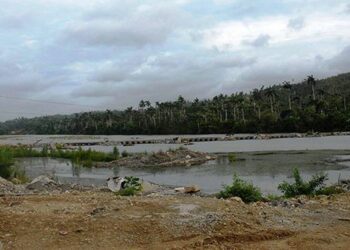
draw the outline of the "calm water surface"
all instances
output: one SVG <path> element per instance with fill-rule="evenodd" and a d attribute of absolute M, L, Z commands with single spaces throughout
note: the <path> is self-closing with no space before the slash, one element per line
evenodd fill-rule
<path fill-rule="evenodd" d="M 321 171 L 326 172 L 329 177 L 328 183 L 333 183 L 337 182 L 339 178 L 344 179 L 350 179 L 350 151 L 320 150 L 322 151 L 302 151 L 259 153 L 250 152 L 240 153 L 237 154 L 238 161 L 230 163 L 226 156 L 219 156 L 217 160 L 208 162 L 202 165 L 193 167 L 155 168 L 145 168 L 133 169 L 122 167 L 117 167 L 112 169 L 102 168 L 83 168 L 72 165 L 70 161 L 42 158 L 36 158 L 19 159 L 18 164 L 25 169 L 28 176 L 33 178 L 42 174 L 48 174 L 55 175 L 61 182 L 87 184 L 104 185 L 107 177 L 114 176 L 136 176 L 151 182 L 167 185 L 178 186 L 191 185 L 195 184 L 200 186 L 202 190 L 207 193 L 213 193 L 217 192 L 226 184 L 230 184 L 233 174 L 236 173 L 241 177 L 246 180 L 261 188 L 264 193 L 278 193 L 277 187 L 279 183 L 285 180 L 291 180 L 291 172 L 294 167 L 298 167 L 305 178 L 309 178 L 313 175 Z M 326 160 L 335 158 L 344 160 L 344 162 L 338 163 L 331 163 Z"/>

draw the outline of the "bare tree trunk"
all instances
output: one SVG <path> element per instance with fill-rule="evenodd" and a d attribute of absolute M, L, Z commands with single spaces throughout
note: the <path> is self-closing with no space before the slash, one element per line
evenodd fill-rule
<path fill-rule="evenodd" d="M 289 100 L 288 98 L 289 104 L 289 110 L 292 110 L 291 97 L 290 93 L 289 95 Z"/>
<path fill-rule="evenodd" d="M 312 85 L 312 90 L 313 100 L 315 101 L 316 100 L 315 91 L 315 87 L 316 86 Z"/>
<path fill-rule="evenodd" d="M 242 107 L 242 119 L 244 123 L 246 122 L 245 117 L 244 107 L 243 109 Z"/>
<path fill-rule="evenodd" d="M 270 105 L 272 115 L 274 112 L 273 105 L 273 101 L 271 96 L 270 98 Z"/>

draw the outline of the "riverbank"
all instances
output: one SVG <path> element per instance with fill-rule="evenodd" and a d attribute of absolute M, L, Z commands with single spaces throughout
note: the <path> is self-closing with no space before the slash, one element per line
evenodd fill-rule
<path fill-rule="evenodd" d="M 119 197 L 111 193 L 94 190 L 87 191 L 71 191 L 55 194 L 44 194 L 17 196 L 9 195 L 0 198 L 0 244 L 6 249 L 95 249 L 118 248 L 122 245 L 124 249 L 200 249 L 204 248 L 245 249 L 346 249 L 350 244 L 350 193 L 311 198 L 303 197 L 273 204 L 260 202 L 249 204 L 245 204 L 236 199 L 222 200 L 211 198 L 186 195 L 168 196 L 159 196 L 149 195 L 138 197 Z"/>

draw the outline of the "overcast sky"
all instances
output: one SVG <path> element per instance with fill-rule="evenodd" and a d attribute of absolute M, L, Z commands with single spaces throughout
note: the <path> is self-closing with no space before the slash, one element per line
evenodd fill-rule
<path fill-rule="evenodd" d="M 265 86 L 287 80 L 299 81 L 311 73 L 320 78 L 350 71 L 350 0 L 343 0 L 186 0 L 70 0 L 1 0 L 0 21 L 0 121 L 22 116 L 32 117 L 42 114 L 70 113 L 98 109 L 122 109 L 128 106 L 136 106 L 140 99 L 155 101 L 175 100 L 179 94 L 189 99 L 211 97 L 220 93 L 230 94 L 237 91 L 247 91 L 255 87 Z M 33 102 L 26 99 L 65 103 L 73 103 L 88 106 L 79 106 Z"/>

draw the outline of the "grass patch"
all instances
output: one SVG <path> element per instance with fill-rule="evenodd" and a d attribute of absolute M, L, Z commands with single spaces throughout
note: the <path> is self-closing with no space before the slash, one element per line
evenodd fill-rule
<path fill-rule="evenodd" d="M 233 178 L 233 180 L 232 185 L 228 185 L 224 186 L 224 190 L 221 191 L 217 196 L 218 198 L 222 198 L 226 199 L 232 197 L 239 197 L 246 203 L 258 201 L 262 199 L 262 195 L 260 189 L 245 181 L 241 179 L 235 174 Z"/>
<path fill-rule="evenodd" d="M 326 196 L 330 195 L 343 193 L 345 192 L 341 187 L 337 186 L 333 186 L 335 185 L 331 186 L 325 187 L 321 189 L 316 192 L 316 195 L 328 195 Z"/>
<path fill-rule="evenodd" d="M 278 201 L 283 200 L 284 197 L 279 195 L 276 195 L 270 194 L 268 195 L 267 195 L 266 199 L 269 201 Z"/>
<path fill-rule="evenodd" d="M 47 147 L 48 146 L 44 146 L 41 151 L 32 148 L 27 146 L 0 146 L 0 172 L 5 170 L 5 166 L 11 166 L 14 162 L 14 158 L 33 157 L 44 157 L 59 158 L 68 159 L 77 164 L 87 167 L 91 167 L 93 164 L 93 162 L 108 162 L 119 159 L 119 153 L 118 148 L 114 147 L 113 151 L 109 153 L 95 151 L 90 149 L 84 150 L 80 147 L 76 150 L 68 150 L 64 149 L 59 145 L 57 145 L 55 150 Z M 3 175 L 6 175 L 5 171 Z"/>

